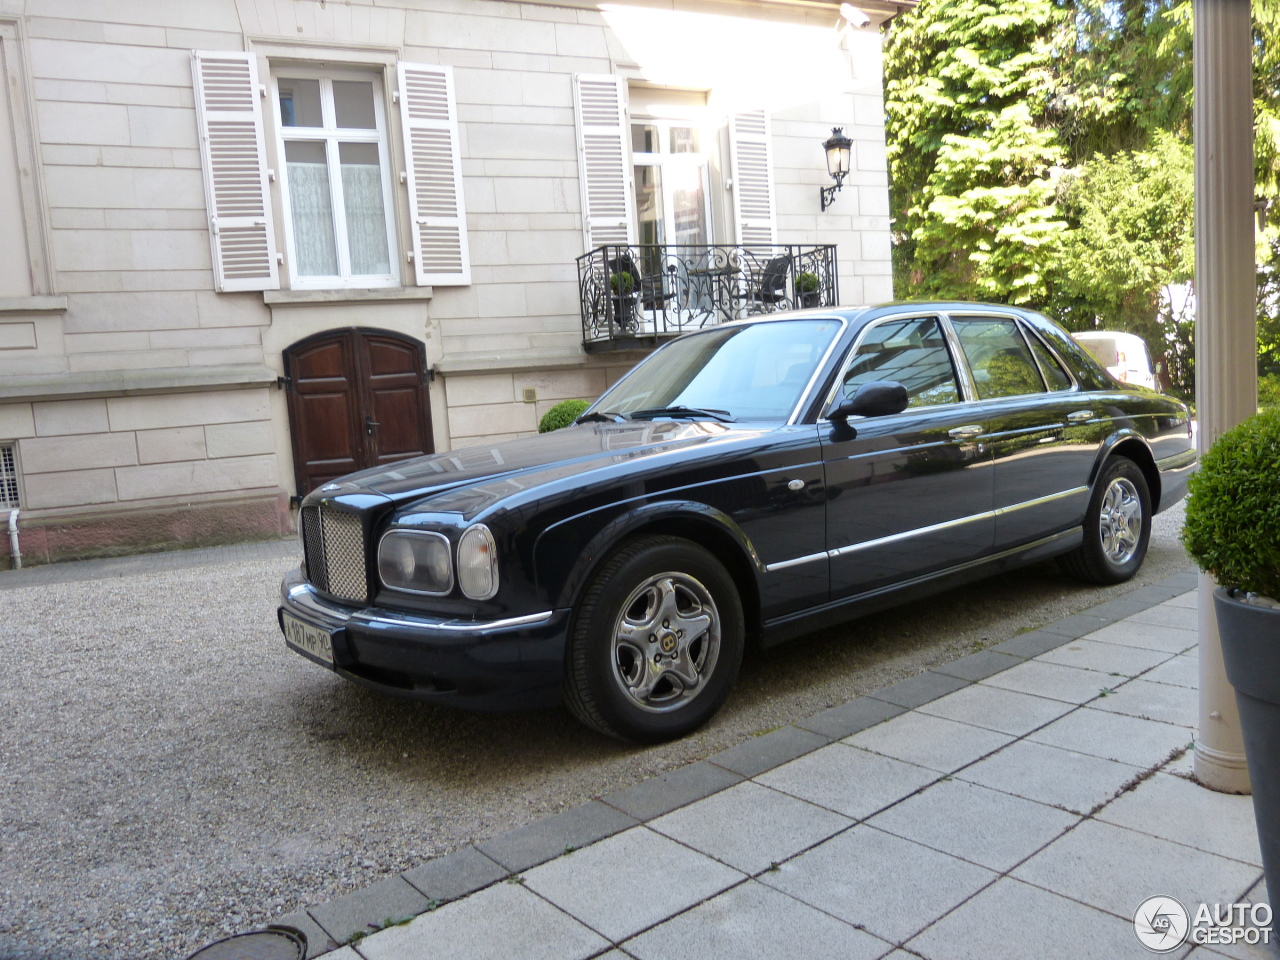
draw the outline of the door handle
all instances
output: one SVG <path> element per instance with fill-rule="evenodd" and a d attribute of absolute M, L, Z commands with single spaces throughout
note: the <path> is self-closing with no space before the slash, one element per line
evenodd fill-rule
<path fill-rule="evenodd" d="M 1092 419 L 1093 415 L 1093 410 L 1086 409 L 1072 412 L 1068 414 L 1066 419 L 1068 423 L 1080 423 Z"/>
<path fill-rule="evenodd" d="M 373 421 L 371 415 L 366 415 L 365 420 L 365 428 L 368 436 L 373 436 L 375 427 L 381 426 L 379 422 Z"/>
<path fill-rule="evenodd" d="M 958 440 L 963 440 L 972 439 L 982 434 L 984 430 L 983 426 L 978 424 L 971 424 L 953 428 L 948 431 L 948 435 L 952 438 Z"/>

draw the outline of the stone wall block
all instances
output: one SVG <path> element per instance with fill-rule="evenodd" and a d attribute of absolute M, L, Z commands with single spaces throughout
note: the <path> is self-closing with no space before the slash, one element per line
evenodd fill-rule
<path fill-rule="evenodd" d="M 445 387 L 448 406 L 452 409 L 469 406 L 510 402 L 515 399 L 511 375 L 506 373 L 494 374 L 466 375 L 461 374 L 445 375 Z"/>
<path fill-rule="evenodd" d="M 65 472 L 41 474 L 34 482 L 30 477 L 24 484 L 24 501 L 28 509 L 41 509 L 116 502 L 118 498 L 115 482 L 115 471 L 111 468 L 90 470 L 76 470 Z"/>
<path fill-rule="evenodd" d="M 106 432 L 110 429 L 107 411 L 107 401 L 102 399 L 35 402 L 32 406 L 34 414 L 35 434 L 40 437 L 85 434 L 93 432 Z"/>
<path fill-rule="evenodd" d="M 24 439 L 19 443 L 24 475 L 29 478 L 35 474 L 137 464 L 137 449 L 133 433 L 112 434 L 108 433 Z"/>
<path fill-rule="evenodd" d="M 146 499 L 276 486 L 276 468 L 274 455 L 228 459 L 191 461 L 117 468 L 116 479 L 120 500 Z"/>
<path fill-rule="evenodd" d="M 184 394 L 111 398 L 107 400 L 111 429 L 117 431 L 150 429 L 269 419 L 270 415 L 268 394 L 264 388 L 247 390 L 207 391 Z"/>
<path fill-rule="evenodd" d="M 209 425 L 204 428 L 205 444 L 209 458 L 226 458 L 270 454 L 274 452 L 274 439 L 271 422 L 265 421 Z"/>
<path fill-rule="evenodd" d="M 448 411 L 451 436 L 455 438 L 472 437 L 486 437 L 502 433 L 515 433 L 535 431 L 537 427 L 535 406 L 531 404 L 509 403 L 453 408 Z"/>
<path fill-rule="evenodd" d="M 198 426 L 137 431 L 138 463 L 143 464 L 162 463 L 203 459 L 207 456 L 204 428 Z"/>
<path fill-rule="evenodd" d="M 31 403 L 6 403 L 0 405 L 0 440 L 12 440 L 35 436 L 35 423 Z"/>

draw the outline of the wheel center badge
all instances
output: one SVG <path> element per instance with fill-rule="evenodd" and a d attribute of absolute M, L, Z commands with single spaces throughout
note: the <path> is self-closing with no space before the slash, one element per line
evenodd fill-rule
<path fill-rule="evenodd" d="M 677 638 L 673 633 L 667 632 L 662 635 L 660 642 L 660 646 L 663 652 L 669 654 L 675 651 L 677 644 Z"/>

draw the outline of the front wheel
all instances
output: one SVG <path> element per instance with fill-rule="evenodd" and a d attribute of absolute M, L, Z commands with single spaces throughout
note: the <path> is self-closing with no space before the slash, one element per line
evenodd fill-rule
<path fill-rule="evenodd" d="M 653 744 L 683 736 L 707 721 L 723 703 L 737 675 L 744 648 L 744 621 L 739 594 L 729 573 L 709 551 L 689 541 L 666 536 L 641 538 L 626 544 L 606 560 L 587 587 L 577 613 L 566 656 L 565 699 L 572 712 L 587 725 L 615 738 Z"/>
<path fill-rule="evenodd" d="M 1118 456 L 1104 466 L 1095 485 L 1084 519 L 1084 540 L 1080 547 L 1060 558 L 1060 565 L 1070 575 L 1085 582 L 1097 584 L 1115 584 L 1129 580 L 1136 574 L 1145 557 L 1150 536 L 1152 512 L 1150 494 L 1145 477 L 1136 463 Z"/>

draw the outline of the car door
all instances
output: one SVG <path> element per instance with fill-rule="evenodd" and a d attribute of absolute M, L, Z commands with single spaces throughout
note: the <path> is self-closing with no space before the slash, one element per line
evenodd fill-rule
<path fill-rule="evenodd" d="M 832 403 L 852 394 L 864 383 L 893 380 L 906 386 L 910 406 L 899 414 L 819 423 L 827 488 L 827 543 L 834 600 L 971 561 L 991 551 L 994 532 L 991 450 L 985 440 L 986 416 L 960 376 L 940 317 L 932 314 L 907 314 L 878 318 L 860 333 L 838 379 Z"/>
<path fill-rule="evenodd" d="M 1089 499 L 1088 481 L 1100 441 L 1098 415 L 1055 354 L 1024 322 L 1013 316 L 953 314 L 949 317 L 973 378 L 975 392 L 989 413 L 988 436 L 994 460 L 995 549 L 1008 549 L 1078 525 Z"/>

